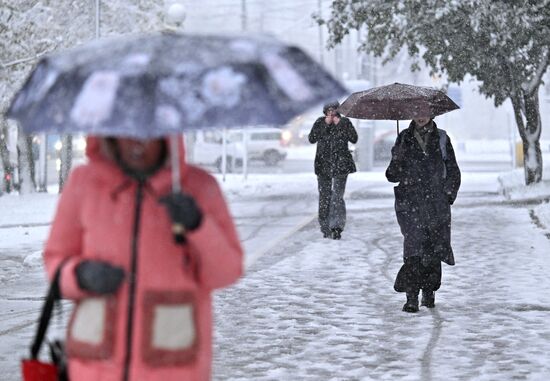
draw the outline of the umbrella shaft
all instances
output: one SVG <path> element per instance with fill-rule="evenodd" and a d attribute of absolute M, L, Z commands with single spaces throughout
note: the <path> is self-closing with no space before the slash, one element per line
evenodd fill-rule
<path fill-rule="evenodd" d="M 181 137 L 178 135 L 170 135 L 170 153 L 172 173 L 172 187 L 173 193 L 177 193 L 181 192 L 180 172 L 179 147 L 179 143 L 178 139 Z"/>

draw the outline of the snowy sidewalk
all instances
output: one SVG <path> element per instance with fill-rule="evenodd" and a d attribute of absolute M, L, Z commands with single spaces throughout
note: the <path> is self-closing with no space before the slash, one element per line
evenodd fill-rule
<path fill-rule="evenodd" d="M 260 259 L 238 285 L 217 295 L 216 310 L 215 380 L 424 380 L 546 380 L 550 378 L 550 364 L 547 360 L 550 352 L 550 243 L 543 230 L 533 224 L 527 208 L 494 204 L 494 196 L 465 192 L 453 210 L 453 243 L 457 265 L 453 267 L 443 265 L 443 286 L 436 294 L 436 307 L 433 311 L 422 307 L 418 314 L 401 313 L 404 296 L 393 291 L 393 280 L 401 264 L 401 239 L 391 205 L 358 199 L 347 201 L 350 210 L 348 224 L 341 241 L 321 239 L 315 222 L 311 223 L 279 247 Z"/>
<path fill-rule="evenodd" d="M 463 184 L 453 215 L 453 237 L 457 267 L 444 266 L 442 290 L 436 294 L 436 310 L 410 315 L 402 313 L 403 295 L 392 292 L 393 279 L 401 263 L 401 237 L 394 217 L 392 188 L 380 171 L 350 175 L 347 192 L 349 223 L 341 242 L 321 239 L 314 217 L 317 205 L 316 180 L 312 174 L 251 176 L 245 184 L 240 176 L 230 176 L 223 187 L 246 249 L 248 272 L 238 285 L 216 294 L 215 381 L 274 380 L 368 380 L 389 379 L 431 380 L 550 379 L 550 367 L 545 361 L 550 348 L 550 281 L 546 275 L 550 264 L 549 223 L 541 228 L 534 224 L 549 205 L 524 206 L 507 202 L 497 192 L 497 173 L 463 173 Z M 29 196 L 2 196 L 0 206 L 4 212 L 0 217 L 0 299 L 2 303 L 0 331 L 0 370 L 5 381 L 19 380 L 19 359 L 27 353 L 46 284 L 40 256 L 56 201 L 57 195 L 36 194 Z M 63 321 L 56 318 L 53 323 L 62 331 Z"/>

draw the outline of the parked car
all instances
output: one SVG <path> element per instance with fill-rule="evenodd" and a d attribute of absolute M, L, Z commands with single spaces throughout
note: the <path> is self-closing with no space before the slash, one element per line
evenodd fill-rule
<path fill-rule="evenodd" d="M 287 153 L 283 140 L 283 130 L 277 128 L 265 127 L 258 127 L 245 130 L 227 130 L 226 153 L 226 168 L 227 172 L 232 172 L 236 168 L 242 166 L 245 149 L 244 140 L 244 134 L 246 133 L 248 137 L 246 147 L 248 160 L 253 161 L 262 161 L 268 166 L 274 166 L 286 158 Z M 223 152 L 222 143 L 222 132 L 218 130 L 197 131 L 194 145 L 192 162 L 203 165 L 214 165 L 220 172 L 222 168 L 222 156 Z"/>
<path fill-rule="evenodd" d="M 204 131 L 196 131 L 194 135 L 194 140 L 192 149 L 190 151 L 192 154 L 189 160 L 193 163 L 206 166 L 216 166 L 220 171 L 222 167 L 222 133 L 218 130 L 206 130 Z M 240 156 L 242 161 L 242 157 L 235 146 L 228 141 L 226 143 L 226 155 L 227 163 L 226 169 L 229 173 L 233 171 L 235 157 Z"/>
<path fill-rule="evenodd" d="M 310 114 L 313 116 L 301 116 L 297 117 L 285 126 L 284 138 L 286 145 L 309 145 L 308 136 L 311 130 L 313 124 L 318 116 L 317 114 Z"/>

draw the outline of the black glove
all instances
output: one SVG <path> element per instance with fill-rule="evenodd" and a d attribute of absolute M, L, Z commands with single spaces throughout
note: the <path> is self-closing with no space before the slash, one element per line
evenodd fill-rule
<path fill-rule="evenodd" d="M 177 243 L 181 243 L 185 242 L 184 236 L 187 231 L 192 231 L 196 229 L 200 226 L 202 219 L 202 213 L 194 199 L 189 195 L 182 192 L 178 193 L 171 193 L 159 199 L 159 202 L 165 206 L 173 223 L 173 229 L 174 237 Z"/>
<path fill-rule="evenodd" d="M 111 294 L 117 291 L 121 284 L 124 278 L 124 271 L 122 268 L 111 265 L 109 263 L 92 260 L 84 260 L 76 266 L 75 271 L 78 284 L 81 289 L 99 294 Z"/>

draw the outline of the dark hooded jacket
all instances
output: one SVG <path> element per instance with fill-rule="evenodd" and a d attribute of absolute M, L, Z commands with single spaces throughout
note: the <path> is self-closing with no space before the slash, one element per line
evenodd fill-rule
<path fill-rule="evenodd" d="M 440 132 L 432 120 L 433 128 L 428 135 L 425 153 L 414 135 L 415 122 L 405 130 L 400 133 L 392 150 L 392 159 L 386 171 L 386 176 L 389 181 L 399 183 L 394 189 L 396 214 L 404 239 L 404 257 L 420 256 L 425 263 L 438 259 L 450 265 L 454 265 L 454 258 L 451 246 L 451 206 L 457 195 L 461 180 L 460 170 L 457 164 L 451 141 L 447 136 L 446 141 L 447 161 L 443 160 L 440 144 Z"/>
<path fill-rule="evenodd" d="M 340 117 L 340 122 L 336 125 L 327 125 L 325 122 L 325 117 L 320 117 L 314 123 L 309 136 L 309 140 L 312 144 L 317 143 L 317 147 L 314 167 L 316 175 L 322 177 L 337 177 L 347 175 L 356 171 L 356 167 L 348 147 L 348 142 L 356 143 L 358 139 L 357 133 L 350 120 L 345 117 Z"/>

